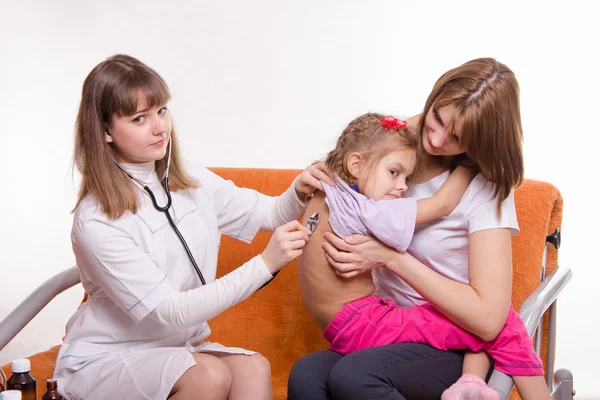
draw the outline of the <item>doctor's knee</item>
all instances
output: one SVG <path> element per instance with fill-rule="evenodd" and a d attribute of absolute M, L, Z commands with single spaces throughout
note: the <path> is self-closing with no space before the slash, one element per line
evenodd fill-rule
<path fill-rule="evenodd" d="M 230 369 L 223 361 L 216 357 L 207 354 L 199 353 L 192 353 L 197 365 L 188 369 L 177 382 L 174 387 L 172 394 L 184 395 L 189 396 L 184 398 L 196 399 L 207 398 L 221 399 L 226 399 L 230 390 L 232 378 Z"/>

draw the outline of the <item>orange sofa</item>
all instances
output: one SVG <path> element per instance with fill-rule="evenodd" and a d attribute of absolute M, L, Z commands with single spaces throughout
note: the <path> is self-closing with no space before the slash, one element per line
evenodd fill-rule
<path fill-rule="evenodd" d="M 327 348 L 327 344 L 305 308 L 300 291 L 295 262 L 288 266 L 266 287 L 247 300 L 209 321 L 213 332 L 210 340 L 233 346 L 238 346 L 259 351 L 271 361 L 275 399 L 286 399 L 288 373 L 295 361 L 307 353 Z M 517 310 L 539 284 L 546 235 L 562 224 L 562 199 L 558 190 L 550 184 L 533 180 L 527 180 L 516 192 L 515 199 L 521 232 L 513 238 L 513 302 Z M 213 168 L 212 170 L 226 179 L 230 179 L 239 186 L 250 187 L 270 195 L 280 194 L 290 185 L 293 179 L 300 171 L 291 170 L 225 168 Z M 262 251 L 271 236 L 261 232 L 250 246 L 224 236 L 221 244 L 218 268 L 218 276 L 224 275 Z M 55 360 L 59 346 L 55 346 L 44 352 L 30 356 L 33 376 L 38 380 L 38 399 L 45 391 L 45 380 L 52 376 Z M 557 265 L 558 253 L 549 245 L 547 271 L 549 275 Z M 545 361 L 547 350 L 547 334 L 543 335 L 542 356 Z M 4 365 L 3 369 L 10 377 L 10 365 Z M 519 396 L 513 391 L 510 399 L 515 399 Z"/>

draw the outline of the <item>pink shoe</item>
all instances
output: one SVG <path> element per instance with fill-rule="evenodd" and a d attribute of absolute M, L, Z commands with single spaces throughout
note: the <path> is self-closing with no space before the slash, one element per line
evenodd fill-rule
<path fill-rule="evenodd" d="M 494 389 L 487 387 L 485 381 L 478 376 L 471 374 L 465 374 L 458 381 L 446 390 L 444 392 L 441 397 L 441 400 L 499 400 L 498 394 Z"/>

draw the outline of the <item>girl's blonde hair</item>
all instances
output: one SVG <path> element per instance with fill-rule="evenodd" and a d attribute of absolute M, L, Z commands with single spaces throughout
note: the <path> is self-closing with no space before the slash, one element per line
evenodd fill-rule
<path fill-rule="evenodd" d="M 419 131 L 422 135 L 426 115 L 432 107 L 434 111 L 449 104 L 457 110 L 451 125 L 453 130 L 456 118 L 462 117 L 462 127 L 460 135 L 460 143 L 466 152 L 466 157 L 473 162 L 485 178 L 495 184 L 494 198 L 498 198 L 498 212 L 500 212 L 500 203 L 508 197 L 512 189 L 520 185 L 524 179 L 524 163 L 522 149 L 523 136 L 520 112 L 519 85 L 513 72 L 505 65 L 492 58 L 480 58 L 468 62 L 447 72 L 438 79 L 427 100 L 419 122 Z"/>
<path fill-rule="evenodd" d="M 137 189 L 132 181 L 115 163 L 118 157 L 113 146 L 105 141 L 105 135 L 112 124 L 114 116 L 127 116 L 135 113 L 142 100 L 146 107 L 157 107 L 166 104 L 171 98 L 170 92 L 164 80 L 152 69 L 133 57 L 125 55 L 114 55 L 96 66 L 85 79 L 76 123 L 74 153 L 74 164 L 83 176 L 75 209 L 88 194 L 95 197 L 102 211 L 111 219 L 117 219 L 127 211 L 136 213 L 138 205 Z M 198 183 L 186 173 L 182 165 L 176 132 L 173 128 L 170 135 L 171 155 L 171 162 L 169 170 L 169 188 L 174 191 L 198 187 Z M 158 176 L 162 176 L 166 168 L 166 157 L 156 162 L 156 171 Z"/>
<path fill-rule="evenodd" d="M 338 139 L 335 148 L 326 155 L 325 162 L 327 169 L 332 173 L 337 174 L 348 184 L 356 183 L 354 178 L 348 169 L 347 161 L 349 156 L 355 152 L 362 154 L 366 160 L 367 169 L 379 163 L 382 158 L 400 146 L 405 146 L 415 150 L 418 161 L 420 152 L 420 140 L 413 130 L 406 128 L 395 129 L 391 127 L 386 128 L 381 122 L 386 116 L 376 113 L 368 113 L 360 116 L 349 123 Z"/>

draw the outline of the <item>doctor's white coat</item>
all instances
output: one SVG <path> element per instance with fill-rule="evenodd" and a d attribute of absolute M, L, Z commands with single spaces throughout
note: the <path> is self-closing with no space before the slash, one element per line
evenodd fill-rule
<path fill-rule="evenodd" d="M 251 295 L 272 277 L 259 255 L 230 274 L 216 281 L 217 258 L 221 233 L 250 243 L 263 223 L 274 199 L 249 189 L 238 188 L 204 168 L 187 169 L 200 185 L 198 189 L 172 192 L 171 215 L 186 241 L 207 283 L 202 289 L 204 301 L 194 305 L 207 319 L 190 325 L 184 320 L 180 326 L 167 326 L 152 315 L 157 306 L 172 294 L 200 287 L 201 283 L 183 247 L 164 215 L 154 208 L 149 197 L 140 189 L 140 205 L 136 214 L 128 212 L 116 220 L 109 220 L 99 207 L 93 196 L 86 197 L 76 209 L 72 231 L 72 242 L 83 285 L 88 295 L 88 301 L 81 305 L 67 324 L 67 334 L 59 352 L 55 372 L 60 391 L 70 399 L 120 398 L 135 399 L 166 399 L 174 384 L 186 370 L 195 364 L 191 352 L 217 351 L 244 354 L 254 354 L 247 350 L 227 347 L 204 340 L 210 335 L 210 328 L 205 321 Z M 124 165 L 128 172 L 144 182 L 158 182 L 153 163 Z M 166 197 L 159 183 L 149 185 L 161 206 L 166 203 Z"/>

